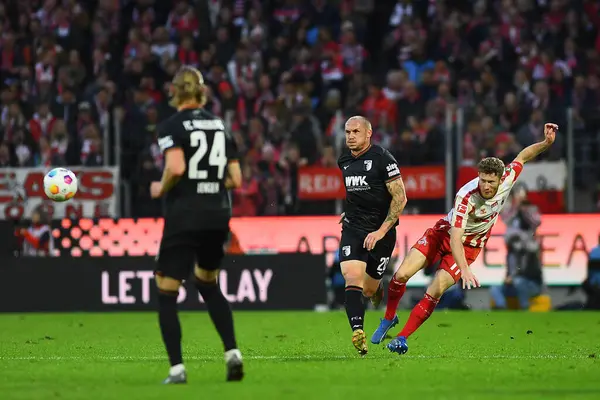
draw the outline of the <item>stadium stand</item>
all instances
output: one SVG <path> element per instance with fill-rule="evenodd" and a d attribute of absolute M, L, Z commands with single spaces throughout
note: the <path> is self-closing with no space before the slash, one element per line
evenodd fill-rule
<path fill-rule="evenodd" d="M 234 193 L 235 215 L 266 215 L 331 212 L 332 207 L 299 208 L 296 176 L 300 165 L 335 165 L 345 118 L 358 112 L 373 120 L 375 139 L 391 150 L 402 165 L 440 164 L 444 159 L 444 125 L 447 107 L 465 109 L 465 128 L 462 155 L 465 164 L 487 154 L 507 159 L 539 137 L 544 119 L 566 124 L 566 108 L 573 107 L 576 132 L 582 143 L 600 129 L 600 5 L 591 0 L 507 0 L 499 1 L 371 0 L 193 1 L 177 0 L 21 1 L 0 3 L 0 29 L 3 33 L 0 64 L 2 78 L 0 166 L 120 165 L 123 182 L 129 186 L 133 216 L 160 216 L 160 204 L 149 199 L 147 185 L 159 176 L 162 162 L 156 141 L 156 124 L 171 112 L 165 103 L 168 83 L 180 64 L 193 64 L 202 71 L 212 93 L 208 109 L 226 120 L 243 152 L 244 187 Z M 598 181 L 598 145 L 594 141 L 578 185 Z M 558 143 L 546 157 L 555 160 L 565 156 L 565 143 Z"/>

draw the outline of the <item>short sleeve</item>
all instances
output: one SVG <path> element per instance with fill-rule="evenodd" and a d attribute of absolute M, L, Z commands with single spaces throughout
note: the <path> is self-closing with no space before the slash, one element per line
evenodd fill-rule
<path fill-rule="evenodd" d="M 509 180 L 514 184 L 518 178 L 523 169 L 523 164 L 517 161 L 513 161 L 505 167 L 504 177 L 502 177 L 506 180 Z"/>
<path fill-rule="evenodd" d="M 469 200 L 470 193 L 465 196 L 457 195 L 455 199 L 454 206 L 454 211 L 452 214 L 451 226 L 457 228 L 462 229 L 466 228 L 469 213 L 473 210 L 473 206 Z"/>
<path fill-rule="evenodd" d="M 225 132 L 226 138 L 226 150 L 227 160 L 230 161 L 234 161 L 239 160 L 240 156 L 239 151 L 239 149 L 235 140 L 233 136 L 230 132 Z"/>
<path fill-rule="evenodd" d="M 181 137 L 178 132 L 172 131 L 166 126 L 158 126 L 158 145 L 160 150 L 163 154 L 168 150 L 172 148 L 183 148 L 184 146 Z"/>
<path fill-rule="evenodd" d="M 397 179 L 401 178 L 401 173 L 398 164 L 396 160 L 390 152 L 386 150 L 383 154 L 381 158 L 381 163 L 380 167 L 382 178 L 386 183 L 393 181 Z"/>

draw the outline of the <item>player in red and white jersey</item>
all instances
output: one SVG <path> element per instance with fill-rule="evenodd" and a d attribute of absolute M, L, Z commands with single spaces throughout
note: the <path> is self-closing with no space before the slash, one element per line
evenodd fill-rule
<path fill-rule="evenodd" d="M 402 354 L 408 352 L 407 338 L 419 328 L 431 315 L 443 294 L 447 290 L 462 278 L 463 288 L 469 289 L 481 286 L 469 266 L 474 262 L 487 241 L 512 188 L 519 176 L 525 163 L 532 160 L 551 146 L 555 139 L 558 128 L 557 124 L 547 123 L 544 127 L 544 140 L 527 147 L 520 152 L 513 162 L 505 166 L 500 159 L 493 157 L 483 159 L 478 165 L 478 177 L 463 186 L 456 195 L 454 206 L 447 216 L 440 220 L 431 228 L 426 231 L 408 253 L 390 282 L 385 317 L 373 335 L 371 341 L 376 344 L 381 343 L 390 329 L 398 323 L 396 312 L 399 303 L 406 289 L 406 283 L 413 275 L 426 266 L 441 261 L 438 269 L 423 298 L 413 309 L 402 331 L 387 346 L 390 351 Z"/>
<path fill-rule="evenodd" d="M 454 227 L 464 229 L 464 234 L 462 238 L 462 243 L 475 248 L 483 248 L 498 218 L 500 211 L 509 197 L 511 190 L 523 168 L 523 164 L 516 160 L 505 167 L 501 160 L 491 157 L 482 160 L 478 166 L 479 174 L 487 170 L 489 174 L 494 175 L 493 180 L 497 180 L 496 171 L 503 171 L 495 196 L 493 192 L 493 181 L 488 185 L 485 192 L 479 185 L 485 185 L 485 178 L 478 177 L 464 185 L 457 193 L 454 205 L 446 217 L 438 221 L 433 229 L 448 232 Z M 490 194 L 494 197 L 487 198 Z"/>

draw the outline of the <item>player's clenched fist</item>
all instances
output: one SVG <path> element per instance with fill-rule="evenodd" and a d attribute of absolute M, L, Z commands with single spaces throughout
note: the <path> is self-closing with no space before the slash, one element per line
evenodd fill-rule
<path fill-rule="evenodd" d="M 544 126 L 544 134 L 546 143 L 550 145 L 554 143 L 556 137 L 556 133 L 558 130 L 558 125 L 553 123 L 546 123 Z"/>

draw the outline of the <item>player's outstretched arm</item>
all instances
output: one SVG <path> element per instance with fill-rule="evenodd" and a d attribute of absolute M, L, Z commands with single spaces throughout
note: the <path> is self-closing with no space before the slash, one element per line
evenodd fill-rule
<path fill-rule="evenodd" d="M 514 161 L 524 164 L 536 158 L 540 154 L 547 150 L 554 142 L 556 137 L 556 133 L 558 130 L 558 125 L 553 123 L 546 123 L 544 126 L 544 140 L 540 142 L 531 145 L 522 150 L 515 159 Z"/>

